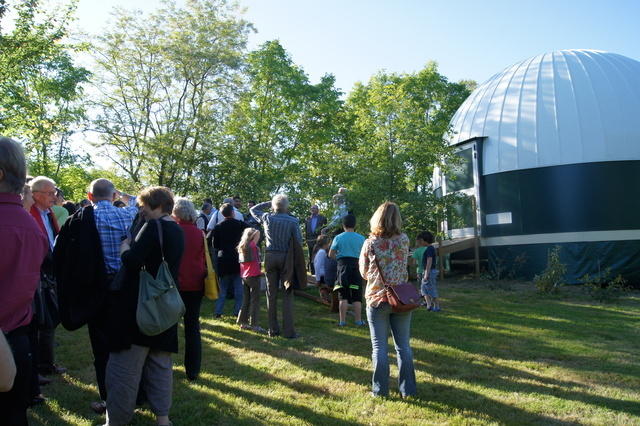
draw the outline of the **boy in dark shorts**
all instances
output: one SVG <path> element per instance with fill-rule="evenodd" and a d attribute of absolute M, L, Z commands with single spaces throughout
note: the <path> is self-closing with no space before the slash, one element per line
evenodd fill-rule
<path fill-rule="evenodd" d="M 340 299 L 339 306 L 339 326 L 346 326 L 346 316 L 349 304 L 353 305 L 356 326 L 362 326 L 364 323 L 361 318 L 362 296 L 362 278 L 359 271 L 358 262 L 361 249 L 365 241 L 365 237 L 355 232 L 356 220 L 354 215 L 348 214 L 343 218 L 342 223 L 344 232 L 336 236 L 331 245 L 329 253 L 329 257 L 337 259 L 338 265 L 338 276 L 334 291 L 337 291 Z"/>
<path fill-rule="evenodd" d="M 436 253 L 435 249 L 432 245 L 434 241 L 433 235 L 429 232 L 425 232 L 423 235 L 424 240 L 426 243 L 426 249 L 423 254 L 422 261 L 423 273 L 421 287 L 421 293 L 425 300 L 427 309 L 431 311 L 437 312 L 441 311 L 438 299 L 436 260 Z"/>

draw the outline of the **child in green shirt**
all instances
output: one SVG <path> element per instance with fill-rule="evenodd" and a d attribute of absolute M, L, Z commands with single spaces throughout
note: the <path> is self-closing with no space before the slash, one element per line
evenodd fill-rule
<path fill-rule="evenodd" d="M 425 251 L 428 245 L 427 240 L 429 233 L 425 231 L 421 231 L 416 237 L 416 244 L 417 248 L 413 252 L 411 257 L 415 261 L 416 265 L 417 275 L 416 273 L 418 284 L 421 282 L 424 272 L 422 260 Z"/>

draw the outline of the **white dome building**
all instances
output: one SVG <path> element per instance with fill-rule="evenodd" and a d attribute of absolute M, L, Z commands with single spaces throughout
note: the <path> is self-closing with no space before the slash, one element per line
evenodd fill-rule
<path fill-rule="evenodd" d="M 476 196 L 478 203 L 477 219 L 480 226 L 481 244 L 488 249 L 490 265 L 508 262 L 519 254 L 527 257 L 522 272 L 529 277 L 545 268 L 548 249 L 556 245 L 562 246 L 561 257 L 568 268 L 568 279 L 575 282 L 586 273 L 592 274 L 610 267 L 613 274 L 621 273 L 635 280 L 640 279 L 640 62 L 617 54 L 590 50 L 563 50 L 536 56 L 508 67 L 478 87 L 461 106 L 450 122 L 453 132 L 449 142 L 459 148 L 459 154 L 466 162 L 457 171 L 458 179 L 436 178 L 436 185 L 441 193 L 461 192 Z M 448 231 L 454 237 L 470 233 L 468 217 L 466 224 L 448 225 Z"/>

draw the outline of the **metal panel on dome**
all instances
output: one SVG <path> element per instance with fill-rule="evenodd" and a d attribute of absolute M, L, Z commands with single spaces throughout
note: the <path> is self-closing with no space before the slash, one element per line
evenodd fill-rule
<path fill-rule="evenodd" d="M 520 97 L 517 132 L 518 152 L 518 168 L 532 168 L 538 166 L 538 159 L 536 139 L 536 121 L 537 89 L 538 73 L 533 71 L 538 69 L 542 56 L 533 57 L 528 63 L 522 82 Z"/>
<path fill-rule="evenodd" d="M 640 78 L 640 62 L 615 54 L 591 50 L 564 50 L 540 55 L 512 65 L 479 86 L 460 107 L 451 121 L 453 133 L 448 142 L 456 145 L 472 138 L 486 136 L 483 151 L 483 175 L 522 169 L 591 162 L 631 160 L 640 160 Z"/>

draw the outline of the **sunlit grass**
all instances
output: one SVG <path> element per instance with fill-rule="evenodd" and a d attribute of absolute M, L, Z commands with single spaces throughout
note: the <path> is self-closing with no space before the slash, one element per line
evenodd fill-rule
<path fill-rule="evenodd" d="M 186 381 L 181 354 L 175 356 L 172 418 L 175 425 L 254 424 L 476 424 L 640 424 L 640 327 L 640 298 L 633 292 L 614 304 L 600 304 L 587 299 L 575 288 L 556 298 L 542 298 L 526 285 L 515 285 L 516 291 L 492 291 L 481 283 L 445 281 L 441 284 L 444 311 L 438 314 L 422 310 L 413 314 L 412 339 L 419 390 L 417 399 L 402 400 L 394 389 L 389 399 L 370 398 L 370 342 L 367 328 L 336 328 L 336 317 L 324 307 L 299 297 L 296 301 L 296 327 L 302 338 L 292 341 L 239 330 L 230 318 L 213 320 L 211 301 L 203 304 L 203 373 L 196 383 Z M 32 424 L 103 424 L 105 419 L 90 412 L 89 403 L 98 398 L 87 333 L 85 329 L 75 332 L 58 331 L 58 361 L 70 370 L 44 389 L 49 401 L 31 411 Z M 133 425 L 153 425 L 153 416 L 147 406 L 137 410 Z M 391 365 L 392 385 L 397 377 L 397 368 Z M 263 309 L 261 322 L 266 325 L 266 315 Z"/>

